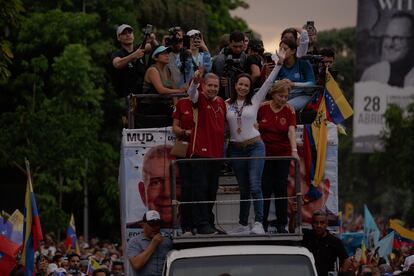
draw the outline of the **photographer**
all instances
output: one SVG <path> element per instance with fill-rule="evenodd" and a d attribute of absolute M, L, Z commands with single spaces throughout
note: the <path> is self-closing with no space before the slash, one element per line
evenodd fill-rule
<path fill-rule="evenodd" d="M 111 58 L 113 67 L 115 72 L 115 88 L 119 97 L 124 97 L 131 93 L 141 93 L 146 66 L 143 60 L 146 51 L 140 47 L 134 46 L 134 37 L 133 28 L 129 25 L 123 24 L 118 27 L 116 32 L 117 38 L 121 45 L 121 48 L 112 54 Z"/>
<path fill-rule="evenodd" d="M 176 26 L 169 29 L 169 35 L 163 38 L 163 42 L 162 44 L 166 46 L 171 48 L 171 52 L 169 54 L 169 62 L 167 66 L 171 72 L 172 78 L 176 87 L 178 83 L 179 83 L 181 74 L 180 70 L 176 63 L 176 61 L 183 47 L 183 41 L 184 33 L 180 26 Z"/>
<path fill-rule="evenodd" d="M 205 73 L 209 73 L 211 71 L 212 63 L 212 59 L 207 47 L 205 43 L 202 35 L 200 31 L 196 30 L 190 30 L 184 38 L 183 49 L 179 55 L 176 61 L 177 66 L 180 70 L 181 74 L 179 84 L 178 82 L 177 87 L 180 87 L 184 84 L 188 84 L 193 76 L 195 71 L 200 67 L 203 67 Z M 185 45 L 187 41 L 189 45 Z"/>
<path fill-rule="evenodd" d="M 307 54 L 310 55 L 315 55 L 319 54 L 319 51 L 316 44 L 317 38 L 317 31 L 314 24 L 314 21 L 308 21 L 303 27 L 303 29 L 307 30 L 308 35 L 309 37 L 309 41 Z"/>
<path fill-rule="evenodd" d="M 213 72 L 220 77 L 220 91 L 219 95 L 224 99 L 226 99 L 230 97 L 232 93 L 232 88 L 234 81 L 235 77 L 239 74 L 244 72 L 244 68 L 247 57 L 243 50 L 245 36 L 242 32 L 238 31 L 234 31 L 230 34 L 229 41 L 229 46 L 222 51 L 214 60 L 213 65 Z"/>
<path fill-rule="evenodd" d="M 263 77 L 261 77 L 263 68 L 265 63 L 263 55 L 264 51 L 263 40 L 251 40 L 248 45 L 247 52 L 248 56 L 245 65 L 245 72 L 251 76 L 253 87 L 253 91 L 261 87 L 263 83 L 266 78 L 265 72 L 263 72 Z"/>

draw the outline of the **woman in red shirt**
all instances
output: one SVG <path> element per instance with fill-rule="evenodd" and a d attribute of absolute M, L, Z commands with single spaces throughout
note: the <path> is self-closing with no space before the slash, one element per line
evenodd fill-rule
<path fill-rule="evenodd" d="M 296 117 L 294 109 L 287 104 L 288 95 L 291 89 L 291 82 L 280 80 L 272 87 L 270 92 L 271 100 L 263 103 L 258 112 L 257 118 L 262 139 L 264 141 L 266 150 L 266 156 L 292 156 L 299 159 L 297 151 L 295 130 L 296 124 Z M 287 197 L 287 184 L 290 162 L 290 160 L 266 160 L 263 173 L 262 186 L 263 198 L 270 198 L 273 192 L 276 197 Z M 277 219 L 275 225 L 278 233 L 286 233 L 287 217 L 287 199 L 275 200 L 276 213 Z M 264 218 L 263 225 L 266 231 L 269 224 L 267 218 L 269 213 L 270 201 L 264 201 Z"/>

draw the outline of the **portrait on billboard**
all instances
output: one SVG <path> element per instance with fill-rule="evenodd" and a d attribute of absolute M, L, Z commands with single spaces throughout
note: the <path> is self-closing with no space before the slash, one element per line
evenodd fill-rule
<path fill-rule="evenodd" d="M 411 1 L 398 0 L 394 1 L 376 0 L 359 0 L 358 5 L 356 58 L 357 56 L 357 82 L 355 83 L 354 96 L 353 151 L 360 153 L 371 153 L 384 150 L 384 143 L 382 138 L 387 131 L 384 115 L 390 104 L 395 104 L 404 110 L 414 99 L 414 9 Z"/>
<path fill-rule="evenodd" d="M 399 87 L 414 86 L 414 16 L 410 13 L 398 11 L 391 15 L 380 38 L 381 42 L 380 54 L 377 62 L 371 65 L 364 70 L 362 75 L 360 81 L 375 81 L 394 86 Z"/>

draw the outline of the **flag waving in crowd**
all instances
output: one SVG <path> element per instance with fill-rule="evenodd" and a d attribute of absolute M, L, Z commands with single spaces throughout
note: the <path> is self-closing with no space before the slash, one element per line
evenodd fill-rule
<path fill-rule="evenodd" d="M 65 244 L 68 250 L 69 251 L 74 250 L 75 253 L 80 254 L 79 246 L 78 243 L 77 239 L 76 230 L 75 221 L 73 213 L 72 212 L 71 216 L 68 228 L 67 227 L 66 235 Z"/>
<path fill-rule="evenodd" d="M 43 239 L 40 221 L 36 203 L 35 196 L 33 189 L 29 165 L 28 161 L 26 159 L 27 178 L 28 176 L 26 191 L 25 200 L 25 204 L 23 237 L 23 247 L 21 259 L 21 263 L 25 268 L 25 275 L 32 275 L 34 272 L 34 259 L 35 253 L 39 248 L 40 243 Z"/>

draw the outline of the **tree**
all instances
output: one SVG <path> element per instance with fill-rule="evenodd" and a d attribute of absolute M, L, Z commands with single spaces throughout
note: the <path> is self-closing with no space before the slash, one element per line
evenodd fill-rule
<path fill-rule="evenodd" d="M 0 38 L 0 83 L 6 81 L 10 76 L 10 72 L 8 68 L 12 61 L 13 57 L 12 48 L 12 44 L 8 38 L 10 35 L 11 30 L 18 27 L 20 15 L 24 10 L 22 3 L 18 0 L 12 0 L 3 2 L 0 8 L 0 31 L 1 29 Z"/>
<path fill-rule="evenodd" d="M 9 65 L 10 75 L 8 82 L 0 83 L 0 87 L 6 92 L 0 94 L 0 127 L 2 131 L 0 138 L 0 173 L 5 170 L 14 174 L 20 173 L 17 168 L 23 168 L 24 157 L 29 158 L 33 170 L 34 184 L 43 225 L 46 231 L 61 231 L 67 226 L 68 214 L 72 212 L 79 217 L 82 210 L 82 190 L 87 181 L 90 197 L 90 211 L 92 215 L 91 231 L 105 237 L 119 237 L 119 208 L 119 200 L 117 183 L 122 110 L 124 99 L 118 99 L 111 83 L 110 55 L 117 47 L 115 32 L 117 25 L 124 23 L 130 24 L 136 30 L 148 23 L 158 26 L 158 35 L 166 33 L 171 24 L 200 29 L 209 37 L 209 42 L 217 41 L 222 32 L 228 32 L 234 29 L 247 30 L 247 24 L 240 19 L 232 18 L 229 11 L 246 4 L 240 0 L 212 1 L 188 0 L 160 1 L 101 0 L 37 1 L 21 0 L 26 11 L 19 20 L 20 24 L 9 40 L 15 47 L 13 63 Z M 137 31 L 136 40 L 141 40 Z M 14 183 L 11 178 L 4 181 Z M 14 184 L 26 185 L 20 181 Z M 83 224 L 77 223 L 79 230 Z M 21 3 L 16 0 L 8 2 Z"/>
<path fill-rule="evenodd" d="M 382 192 L 378 199 L 378 203 L 383 207 L 382 211 L 388 215 L 397 215 L 401 218 L 412 224 L 414 223 L 414 219 L 411 212 L 414 208 L 414 180 L 412 176 L 414 169 L 414 164 L 411 159 L 414 153 L 414 102 L 404 110 L 398 106 L 394 105 L 390 105 L 385 114 L 386 125 L 387 129 L 382 137 L 385 144 L 385 151 L 377 153 L 373 156 L 376 168 L 378 168 L 378 183 L 383 187 Z"/>

